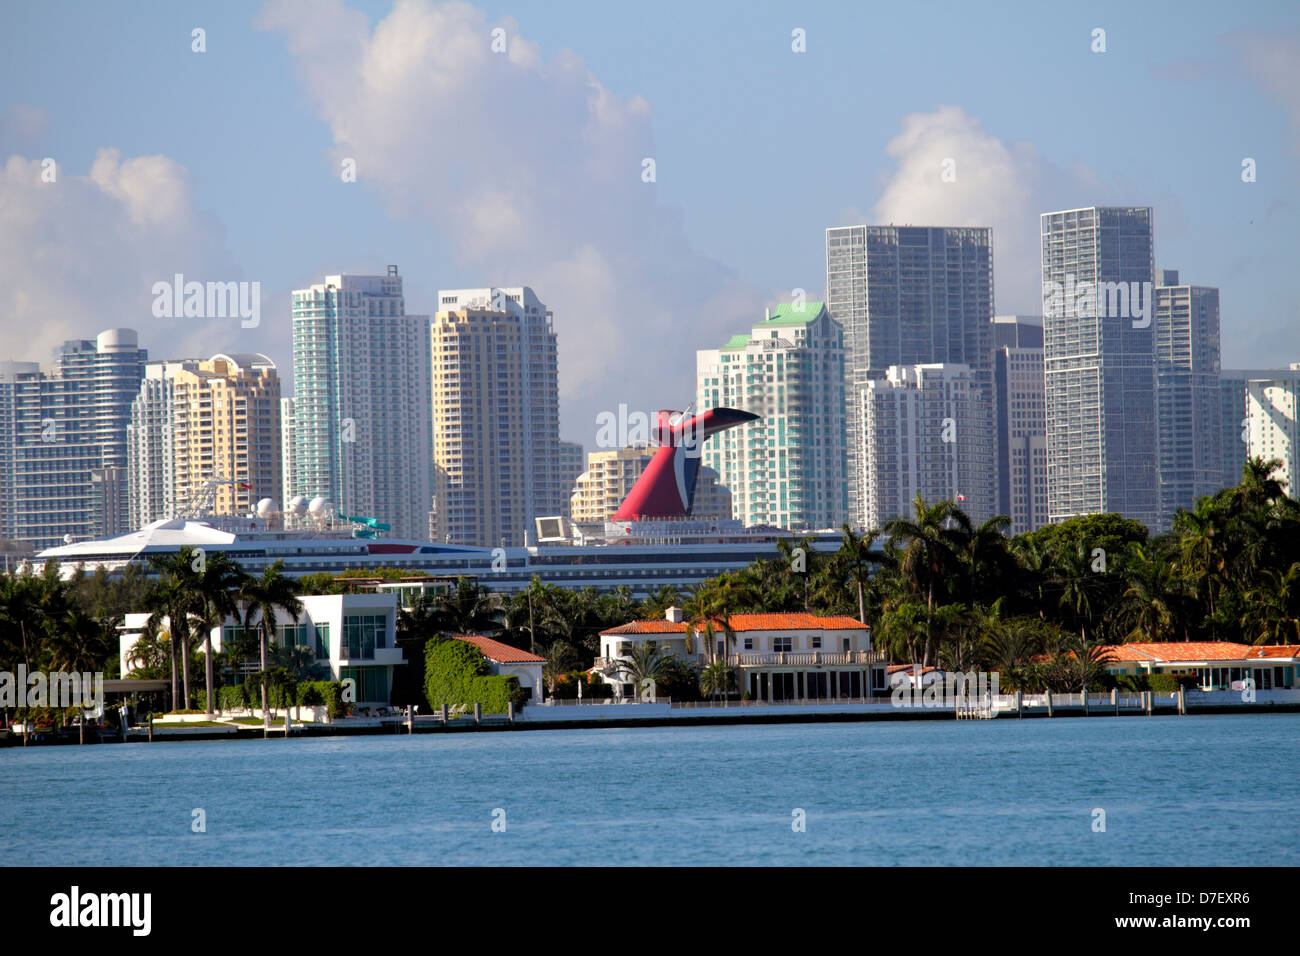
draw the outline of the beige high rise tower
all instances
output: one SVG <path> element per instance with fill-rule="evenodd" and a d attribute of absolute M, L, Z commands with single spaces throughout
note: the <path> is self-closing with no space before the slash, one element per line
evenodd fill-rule
<path fill-rule="evenodd" d="M 275 364 L 263 354 L 220 355 L 177 371 L 172 380 L 173 396 L 172 434 L 174 471 L 173 492 L 179 506 L 190 500 L 209 478 L 218 477 L 234 482 L 216 489 L 213 512 L 220 514 L 248 514 L 260 499 L 279 496 L 282 488 L 282 468 L 280 384 Z"/>
<path fill-rule="evenodd" d="M 434 508 L 429 528 L 435 541 L 490 547 L 523 545 L 528 541 L 535 517 L 567 514 L 574 475 L 559 442 L 556 342 L 551 313 L 529 287 L 440 290 L 439 309 L 431 324 L 431 378 Z"/>

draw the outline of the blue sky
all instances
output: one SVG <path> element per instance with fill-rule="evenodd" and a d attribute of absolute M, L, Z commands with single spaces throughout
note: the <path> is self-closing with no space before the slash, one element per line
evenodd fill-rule
<path fill-rule="evenodd" d="M 624 401 L 637 409 L 685 403 L 693 382 L 694 349 L 715 346 L 798 287 L 822 295 L 826 226 L 880 220 L 993 225 L 998 311 L 1035 311 L 1037 212 L 1097 202 L 1155 206 L 1157 264 L 1222 290 L 1225 367 L 1300 362 L 1300 313 L 1294 280 L 1300 140 L 1300 7 L 1292 3 L 976 4 L 515 2 L 457 5 L 376 2 L 72 3 L 13 5 L 0 49 L 0 297 L 0 358 L 44 359 L 55 342 L 113 326 L 135 326 L 152 355 L 264 349 L 289 373 L 288 292 L 331 272 L 402 267 L 410 311 L 433 311 L 436 288 L 528 283 L 557 311 L 566 436 L 592 445 L 595 413 Z M 263 284 L 263 325 L 153 319 L 148 285 L 183 267 L 190 278 L 255 279 Z M 59 162 L 58 195 L 12 158 Z M 956 158 L 959 189 L 924 179 L 936 156 Z M 494 25 L 507 29 L 511 61 L 486 53 Z M 338 160 L 358 156 L 358 183 L 340 182 Z M 593 108 L 582 74 L 596 81 L 610 105 Z M 640 157 L 654 156 L 656 183 L 640 182 Z M 191 28 L 206 29 L 206 53 L 191 52 Z M 791 29 L 806 30 L 807 53 L 791 52 Z M 1258 181 L 1241 182 L 1242 158 L 1256 160 Z M 1106 53 L 1089 49 L 1096 27 L 1106 30 Z M 537 196 L 517 219 L 496 212 Z M 102 149 L 119 153 L 89 175 Z"/>

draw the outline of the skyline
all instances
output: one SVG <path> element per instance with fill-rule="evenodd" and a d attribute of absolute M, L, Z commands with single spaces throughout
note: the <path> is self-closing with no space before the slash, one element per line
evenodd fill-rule
<path fill-rule="evenodd" d="M 658 15 L 628 31 L 625 11 L 551 10 L 527 3 L 504 7 L 407 2 L 315 5 L 243 3 L 199 14 L 149 4 L 113 11 L 67 3 L 19 11 L 0 72 L 8 96 L 0 102 L 0 228 L 5 311 L 0 359 L 47 361 L 57 343 L 112 327 L 135 327 L 155 358 L 259 351 L 290 367 L 290 292 L 328 273 L 381 274 L 389 262 L 401 266 L 411 312 L 435 313 L 438 288 L 530 284 L 554 311 L 559 347 L 562 437 L 591 447 L 600 410 L 666 407 L 693 390 L 689 367 L 670 356 L 713 345 L 801 287 L 811 301 L 825 296 L 824 229 L 861 223 L 988 226 L 993 232 L 996 314 L 1039 313 L 1037 216 L 1096 203 L 1155 206 L 1156 263 L 1223 290 L 1224 368 L 1263 367 L 1300 356 L 1300 313 L 1286 281 L 1296 222 L 1291 186 L 1300 154 L 1299 57 L 1300 13 L 1277 3 L 1171 19 L 1168 5 L 1073 14 L 1020 7 L 994 29 L 977 12 L 951 7 L 918 35 L 907 12 L 763 6 L 738 19 L 735 6 Z M 262 324 L 246 330 L 233 320 L 156 320 L 149 310 L 151 284 L 179 272 L 199 280 L 262 282 Z M 358 161 L 356 183 L 341 183 L 337 163 L 350 150 Z M 609 354 L 637 355 L 620 377 L 608 374 Z M 195 18 L 205 21 L 206 53 L 190 51 Z M 491 29 L 506 29 L 508 53 L 493 60 Z M 57 160 L 58 182 L 40 183 L 42 158 Z M 1242 157 L 1257 161 L 1257 181 L 1241 182 Z M 1105 54 L 1089 50 L 1096 26 L 1107 30 Z M 955 158 L 956 182 L 940 181 L 942 159 Z M 656 182 L 641 182 L 645 156 L 656 159 Z M 898 71 L 930 52 L 936 68 Z M 806 53 L 791 50 L 793 29 L 806 30 Z M 454 69 L 431 51 L 456 49 Z M 872 86 L 862 75 L 907 79 Z M 863 44 L 893 29 L 895 43 Z M 1001 70 L 971 69 L 996 58 Z"/>

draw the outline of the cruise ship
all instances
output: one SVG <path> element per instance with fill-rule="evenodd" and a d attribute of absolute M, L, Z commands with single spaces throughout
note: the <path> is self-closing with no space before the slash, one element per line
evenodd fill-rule
<path fill-rule="evenodd" d="M 679 589 L 777 555 L 777 541 L 791 539 L 792 532 L 770 527 L 746 527 L 737 520 L 699 520 L 690 515 L 700 456 L 693 451 L 710 435 L 756 418 L 749 413 L 719 407 L 699 414 L 660 411 L 659 448 L 611 521 L 598 525 L 576 525 L 561 516 L 536 518 L 536 543 L 511 547 L 462 546 L 390 537 L 379 520 L 342 515 L 325 498 L 293 498 L 282 511 L 272 499 L 263 499 L 252 514 L 244 516 L 213 515 L 192 507 L 178 517 L 157 521 L 135 532 L 96 540 L 70 541 L 39 553 L 32 563 L 38 567 L 53 559 L 65 578 L 80 568 L 117 572 L 134 563 L 150 571 L 152 558 L 191 548 L 224 552 L 253 575 L 277 561 L 283 561 L 285 574 L 296 577 L 314 573 L 395 569 L 415 576 L 472 577 L 497 592 L 514 593 L 525 590 L 533 579 L 567 588 L 591 587 L 604 593 L 625 587 L 642 597 L 669 585 Z M 828 530 L 797 534 L 810 539 L 814 550 L 834 551 L 839 546 L 840 532 Z"/>

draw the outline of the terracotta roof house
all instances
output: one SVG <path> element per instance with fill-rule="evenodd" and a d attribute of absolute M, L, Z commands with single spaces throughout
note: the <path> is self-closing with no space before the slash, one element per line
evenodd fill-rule
<path fill-rule="evenodd" d="M 543 667 L 546 662 L 545 658 L 482 635 L 451 635 L 454 639 L 473 644 L 480 650 L 488 663 L 491 673 L 516 676 L 528 699 L 540 703 L 543 698 Z"/>
<path fill-rule="evenodd" d="M 1109 658 L 1105 666 L 1110 673 L 1134 675 L 1165 674 L 1177 676 L 1198 676 L 1202 690 L 1241 689 L 1243 680 L 1253 679 L 1255 689 L 1289 688 L 1300 687 L 1300 645 L 1282 645 L 1260 646 L 1229 642 L 1135 642 L 1118 645 L 1108 645 L 1101 648 Z"/>
<path fill-rule="evenodd" d="M 739 692 L 754 700 L 773 701 L 836 699 L 858 699 L 872 695 L 887 696 L 886 655 L 872 649 L 870 627 L 848 616 L 820 616 L 804 612 L 732 615 L 729 623 L 735 638 L 728 647 L 721 622 L 714 622 L 713 645 L 710 649 L 704 624 L 686 621 L 681 608 L 668 608 L 663 619 L 631 622 L 600 632 L 601 655 L 595 663 L 607 682 L 614 684 L 617 697 L 633 693 L 623 666 L 632 646 L 652 640 L 661 650 L 697 666 L 701 666 L 720 654 L 738 671 Z"/>

